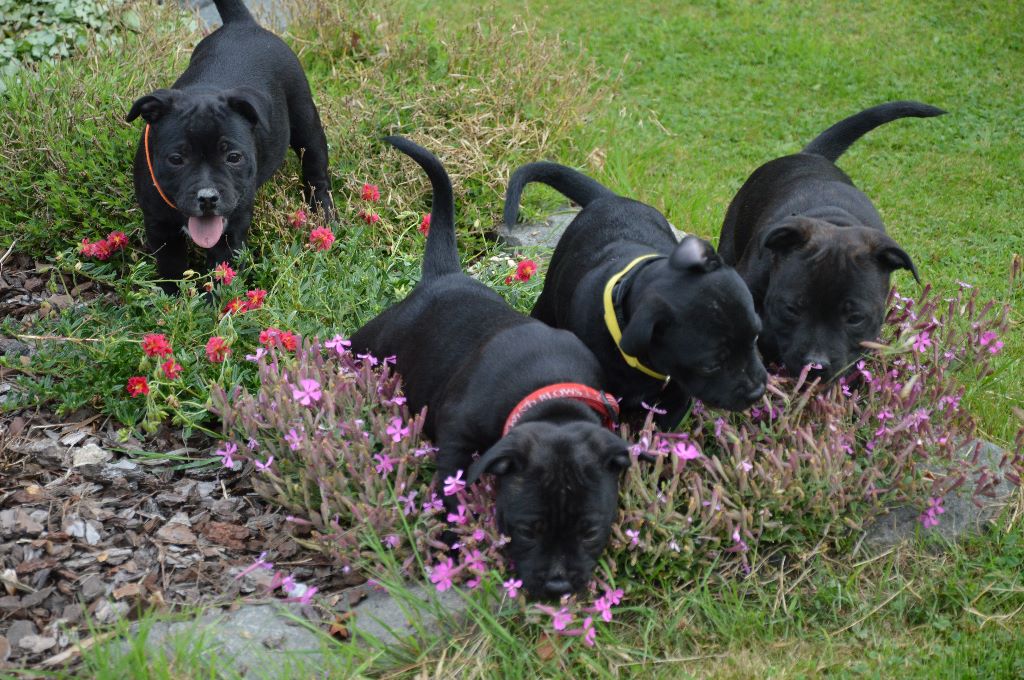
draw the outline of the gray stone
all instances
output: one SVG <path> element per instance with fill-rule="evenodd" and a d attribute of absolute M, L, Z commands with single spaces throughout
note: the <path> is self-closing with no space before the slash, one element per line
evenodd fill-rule
<path fill-rule="evenodd" d="M 499 241 L 513 247 L 542 247 L 550 249 L 554 249 L 565 230 L 579 212 L 579 208 L 571 208 L 567 207 L 552 214 L 540 222 L 519 223 L 511 227 L 501 224 L 497 226 L 496 231 Z M 678 240 L 686 234 L 670 224 Z"/>
<path fill-rule="evenodd" d="M 32 621 L 21 619 L 17 619 L 12 622 L 6 632 L 6 637 L 12 648 L 17 648 L 22 639 L 29 636 L 38 634 L 37 628 Z"/>
<path fill-rule="evenodd" d="M 943 500 L 944 513 L 940 515 L 938 525 L 931 528 L 924 528 L 920 521 L 923 508 L 915 506 L 901 506 L 892 508 L 866 529 L 862 544 L 869 552 L 880 552 L 906 541 L 912 540 L 917 536 L 937 535 L 949 541 L 955 541 L 969 535 L 981 532 L 1005 505 L 1016 488 L 1009 480 L 1003 478 L 994 489 L 994 497 L 979 497 L 980 507 L 975 503 L 971 493 L 972 483 L 971 478 L 957 490 L 945 496 Z M 978 460 L 979 465 L 995 471 L 1005 451 L 999 447 L 989 442 L 982 442 Z M 962 447 L 957 455 L 963 458 L 973 455 L 974 443 Z"/>
<path fill-rule="evenodd" d="M 245 0 L 246 5 L 261 24 L 268 29 L 281 30 L 287 26 L 289 17 L 285 3 L 280 0 Z M 222 24 L 219 14 L 212 0 L 179 0 L 179 4 L 186 9 L 197 11 L 200 19 L 205 27 L 212 29 L 218 27 Z"/>
<path fill-rule="evenodd" d="M 388 645 L 414 638 L 423 638 L 442 631 L 445 626 L 460 623 L 465 617 L 466 603 L 459 591 L 453 589 L 438 593 L 433 586 L 416 585 L 408 588 L 406 592 L 396 597 L 384 591 L 375 591 L 351 609 L 355 615 L 349 626 L 357 640 L 362 636 L 368 636 Z"/>
<path fill-rule="evenodd" d="M 187 640 L 200 648 L 203 656 L 216 659 L 219 666 L 229 668 L 243 678 L 281 678 L 294 677 L 295 661 L 298 656 L 306 669 L 318 662 L 324 639 L 286 614 L 288 610 L 284 606 L 268 605 L 246 605 L 235 611 L 208 613 L 198 619 L 186 621 L 153 623 L 148 633 L 146 643 L 149 649 L 160 648 L 173 659 L 174 651 L 182 647 L 175 642 Z M 297 618 L 301 618 L 298 607 L 290 609 Z M 127 642 L 122 649 L 128 653 Z"/>

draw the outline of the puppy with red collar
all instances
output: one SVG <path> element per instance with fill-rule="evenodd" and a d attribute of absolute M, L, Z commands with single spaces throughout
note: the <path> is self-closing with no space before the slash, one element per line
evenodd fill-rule
<path fill-rule="evenodd" d="M 411 410 L 427 409 L 424 430 L 438 448 L 435 486 L 464 470 L 467 484 L 487 472 L 498 477 L 496 516 L 500 530 L 512 538 L 506 550 L 529 595 L 536 598 L 557 598 L 585 587 L 608 540 L 617 509 L 619 476 L 631 461 L 625 442 L 611 430 L 618 408 L 614 398 L 600 391 L 604 384 L 603 370 L 593 355 L 577 337 L 514 311 L 496 292 L 462 272 L 455 237 L 451 181 L 437 157 L 403 137 L 387 137 L 387 141 L 422 166 L 432 184 L 431 228 L 427 240 L 420 281 L 407 298 L 381 313 L 353 335 L 352 349 L 381 357 L 394 356 Z M 454 496 L 445 499 L 454 512 Z"/>

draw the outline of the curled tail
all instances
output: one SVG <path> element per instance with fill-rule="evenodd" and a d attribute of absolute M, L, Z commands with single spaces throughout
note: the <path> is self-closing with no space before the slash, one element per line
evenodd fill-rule
<path fill-rule="evenodd" d="M 448 274 L 462 271 L 455 237 L 454 216 L 454 202 L 451 182 L 443 166 L 437 157 L 424 148 L 401 136 L 388 136 L 383 139 L 414 160 L 425 172 L 431 183 L 432 191 L 432 198 L 430 228 L 427 239 L 422 267 L 422 281 Z"/>
<path fill-rule="evenodd" d="M 843 120 L 828 128 L 805 147 L 803 153 L 816 154 L 834 162 L 859 138 L 876 127 L 900 118 L 911 117 L 930 117 L 942 115 L 947 112 L 934 106 L 912 101 L 895 101 L 869 108 Z"/>
<path fill-rule="evenodd" d="M 506 225 L 513 226 L 518 218 L 520 200 L 526 184 L 536 181 L 543 183 L 555 189 L 579 205 L 584 206 L 596 199 L 616 196 L 613 192 L 591 178 L 571 168 L 555 163 L 542 161 L 527 164 L 517 169 L 510 178 L 504 205 L 504 221 Z"/>
<path fill-rule="evenodd" d="M 255 22 L 254 18 L 242 0 L 213 0 L 222 21 L 225 25 L 233 22 L 246 21 Z"/>

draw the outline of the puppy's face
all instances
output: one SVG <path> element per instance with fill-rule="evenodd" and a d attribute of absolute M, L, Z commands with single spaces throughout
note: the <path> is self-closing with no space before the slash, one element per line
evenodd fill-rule
<path fill-rule="evenodd" d="M 761 327 L 749 290 L 736 271 L 722 263 L 709 243 L 688 235 L 677 247 L 654 280 L 638 293 L 639 304 L 623 331 L 620 347 L 629 354 L 646 357 L 652 366 L 682 384 L 687 393 L 712 407 L 733 410 L 743 410 L 764 394 L 767 375 L 757 349 L 757 340 Z"/>
<path fill-rule="evenodd" d="M 472 465 L 466 479 L 471 483 L 485 471 L 498 476 L 496 512 L 499 529 L 512 539 L 505 550 L 530 597 L 540 599 L 554 599 L 583 589 L 591 579 L 594 568 L 608 540 L 617 511 L 619 475 L 631 463 L 625 441 L 601 426 L 587 423 L 554 424 L 538 421 L 519 424 Z"/>
<path fill-rule="evenodd" d="M 892 270 L 903 268 L 918 276 L 910 257 L 889 237 L 881 231 L 864 227 L 837 227 L 826 222 L 805 218 L 791 218 L 765 232 L 762 243 L 772 254 L 772 267 L 761 313 L 764 324 L 762 348 L 767 359 L 783 363 L 790 374 L 797 375 L 808 364 L 812 365 L 811 375 L 829 379 L 846 371 L 863 353 L 862 343 L 878 337 L 883 320 Z"/>
<path fill-rule="evenodd" d="M 159 90 L 136 101 L 127 116 L 128 122 L 141 115 L 150 124 L 149 147 L 154 176 L 163 192 L 177 208 L 188 217 L 187 231 L 192 240 L 202 248 L 211 248 L 220 240 L 227 225 L 227 218 L 239 207 L 250 208 L 254 195 L 257 171 L 257 150 L 254 130 L 268 121 L 270 103 L 266 95 L 250 88 L 237 88 L 222 93 L 197 95 L 174 90 Z"/>

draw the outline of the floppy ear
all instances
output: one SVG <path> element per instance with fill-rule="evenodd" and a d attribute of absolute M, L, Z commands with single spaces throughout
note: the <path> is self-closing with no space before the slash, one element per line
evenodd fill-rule
<path fill-rule="evenodd" d="M 255 127 L 260 126 L 265 129 L 269 129 L 271 102 L 266 94 L 253 88 L 245 87 L 241 87 L 227 90 L 224 94 L 228 107 L 245 118 Z"/>
<path fill-rule="evenodd" d="M 673 268 L 681 271 L 704 272 L 712 271 L 722 265 L 721 261 L 711 244 L 695 236 L 686 235 L 674 249 L 669 258 L 669 265 Z"/>
<path fill-rule="evenodd" d="M 153 123 L 163 116 L 172 108 L 176 94 L 172 89 L 159 89 L 150 94 L 136 100 L 126 116 L 126 122 L 131 122 L 141 115 L 146 122 Z"/>
<path fill-rule="evenodd" d="M 657 297 L 644 303 L 631 317 L 623 330 L 619 346 L 623 352 L 635 356 L 641 354 L 650 345 L 656 324 L 664 317 L 664 303 Z"/>
<path fill-rule="evenodd" d="M 604 447 L 602 460 L 609 469 L 615 472 L 620 472 L 630 467 L 632 463 L 632 460 L 625 442 L 622 438 L 612 432 L 605 430 L 602 436 L 604 440 L 602 443 Z"/>
<path fill-rule="evenodd" d="M 769 229 L 762 237 L 762 246 L 775 252 L 781 254 L 800 248 L 810 239 L 813 227 L 811 223 L 805 220 L 790 218 Z"/>
<path fill-rule="evenodd" d="M 488 473 L 500 476 L 522 469 L 524 465 L 524 457 L 516 443 L 511 437 L 507 436 L 497 442 L 469 467 L 466 479 L 466 484 L 471 484 L 478 480 L 482 474 Z"/>
<path fill-rule="evenodd" d="M 876 256 L 879 260 L 883 268 L 890 272 L 896 269 L 906 269 L 910 271 L 919 285 L 921 282 L 918 272 L 910 256 L 902 249 L 893 243 L 890 245 L 884 245 L 876 251 Z"/>

